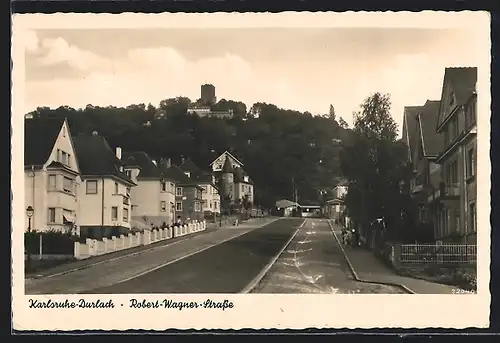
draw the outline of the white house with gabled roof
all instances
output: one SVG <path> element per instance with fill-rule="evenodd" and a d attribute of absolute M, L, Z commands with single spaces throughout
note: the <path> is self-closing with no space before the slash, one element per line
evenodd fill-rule
<path fill-rule="evenodd" d="M 70 231 L 77 230 L 79 210 L 79 204 L 78 197 L 81 180 L 79 167 L 67 119 L 45 118 L 34 118 L 26 117 L 25 124 L 24 163 L 25 167 L 25 207 L 31 206 L 34 210 L 31 220 L 31 229 L 39 231 L 55 230 L 60 231 Z M 25 221 L 25 229 L 27 229 L 30 220 L 26 216 Z"/>

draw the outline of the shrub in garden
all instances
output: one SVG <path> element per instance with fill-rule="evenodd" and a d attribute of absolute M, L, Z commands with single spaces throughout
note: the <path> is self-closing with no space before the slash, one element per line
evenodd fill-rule
<path fill-rule="evenodd" d="M 25 249 L 31 254 L 40 254 L 40 238 L 42 245 L 42 254 L 59 255 L 72 255 L 74 252 L 74 243 L 79 240 L 79 236 L 70 233 L 53 230 L 48 231 L 33 231 L 25 233 Z"/>

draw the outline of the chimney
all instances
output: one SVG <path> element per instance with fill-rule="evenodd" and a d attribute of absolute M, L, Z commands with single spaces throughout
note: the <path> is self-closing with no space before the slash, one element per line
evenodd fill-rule
<path fill-rule="evenodd" d="M 122 156 L 122 149 L 120 147 L 116 147 L 116 157 L 121 160 Z"/>
<path fill-rule="evenodd" d="M 171 158 L 168 158 L 166 161 L 166 166 L 167 168 L 171 167 Z"/>

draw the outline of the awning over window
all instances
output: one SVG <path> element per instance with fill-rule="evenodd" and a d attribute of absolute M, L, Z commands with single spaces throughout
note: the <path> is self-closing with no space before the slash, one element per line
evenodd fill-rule
<path fill-rule="evenodd" d="M 64 213 L 63 216 L 63 220 L 64 224 L 73 224 L 75 222 L 75 218 L 73 214 L 69 213 Z"/>

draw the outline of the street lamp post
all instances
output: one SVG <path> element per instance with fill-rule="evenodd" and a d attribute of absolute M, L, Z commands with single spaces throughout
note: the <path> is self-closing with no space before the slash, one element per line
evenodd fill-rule
<path fill-rule="evenodd" d="M 34 213 L 34 209 L 32 206 L 28 206 L 26 210 L 26 214 L 28 218 L 28 240 L 30 236 L 29 233 L 31 233 L 31 219 Z M 29 249 L 29 246 L 26 246 L 27 260 L 26 265 L 26 269 L 29 270 L 31 262 L 31 257 Z"/>

